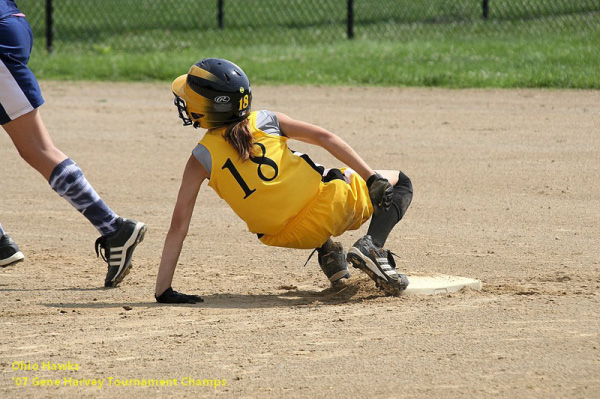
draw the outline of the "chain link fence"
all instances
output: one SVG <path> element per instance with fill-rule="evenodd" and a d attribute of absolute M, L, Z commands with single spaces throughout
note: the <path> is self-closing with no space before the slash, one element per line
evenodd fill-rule
<path fill-rule="evenodd" d="M 277 45 L 314 44 L 353 39 L 386 40 L 409 40 L 420 35 L 477 34 L 498 34 L 507 29 L 528 32 L 554 32 L 564 28 L 590 31 L 600 29 L 600 0 L 17 0 L 18 5 L 28 17 L 33 29 L 36 43 L 58 51 L 100 51 L 121 50 L 135 52 L 163 51 L 189 48 L 202 49 L 218 46 Z"/>

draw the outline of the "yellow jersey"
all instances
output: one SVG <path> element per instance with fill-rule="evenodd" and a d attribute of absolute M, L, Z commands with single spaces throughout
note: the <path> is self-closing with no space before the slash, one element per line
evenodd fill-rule
<path fill-rule="evenodd" d="M 255 155 L 246 160 L 241 160 L 234 148 L 224 138 L 226 127 L 209 130 L 201 140 L 199 144 L 205 147 L 210 155 L 210 165 L 205 165 L 210 174 L 209 184 L 221 198 L 225 200 L 237 215 L 245 222 L 252 233 L 263 235 L 276 235 L 319 194 L 323 168 L 316 165 L 304 154 L 295 153 L 289 149 L 287 143 L 288 139 L 280 132 L 265 133 L 257 124 L 257 112 L 252 112 L 248 117 L 250 130 L 254 138 Z"/>

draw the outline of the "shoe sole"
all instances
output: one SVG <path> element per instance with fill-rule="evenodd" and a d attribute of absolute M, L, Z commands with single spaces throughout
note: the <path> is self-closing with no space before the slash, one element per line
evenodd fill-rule
<path fill-rule="evenodd" d="M 382 289 L 386 294 L 393 295 L 398 295 L 407 287 L 399 287 L 391 285 L 386 278 L 381 276 L 385 274 L 371 259 L 367 257 L 355 247 L 352 247 L 348 252 L 347 259 L 354 267 L 359 269 L 366 273 L 375 283 L 376 287 Z"/>
<path fill-rule="evenodd" d="M 346 269 L 338 272 L 329 278 L 330 283 L 334 284 L 336 282 L 343 279 L 347 279 L 350 278 L 350 274 L 348 270 Z"/>
<path fill-rule="evenodd" d="M 0 267 L 5 267 L 19 262 L 24 260 L 24 256 L 22 252 L 18 252 L 8 258 L 0 261 Z"/>
<path fill-rule="evenodd" d="M 109 282 L 105 282 L 105 287 L 109 288 L 113 288 L 117 286 L 129 273 L 131 269 L 132 265 L 131 259 L 134 251 L 138 244 L 142 242 L 145 236 L 146 230 L 147 232 L 147 227 L 144 223 L 138 222 L 134 230 L 134 233 L 126 243 L 123 248 L 127 248 L 125 261 L 123 267 L 117 273 L 113 279 Z M 137 235 L 135 234 L 137 230 Z"/>

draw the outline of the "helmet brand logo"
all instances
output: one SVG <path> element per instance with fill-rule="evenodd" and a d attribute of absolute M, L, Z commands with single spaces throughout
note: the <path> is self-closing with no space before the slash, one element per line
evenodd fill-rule
<path fill-rule="evenodd" d="M 230 101 L 230 97 L 226 96 L 217 96 L 219 97 L 215 97 L 214 100 L 215 102 L 220 104 L 227 103 Z"/>

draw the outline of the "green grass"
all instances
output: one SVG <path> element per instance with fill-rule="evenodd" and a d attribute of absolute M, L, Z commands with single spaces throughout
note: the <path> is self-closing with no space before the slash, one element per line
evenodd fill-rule
<path fill-rule="evenodd" d="M 600 53 L 596 45 L 600 42 L 600 33 L 584 34 L 559 32 L 554 34 L 536 35 L 502 35 L 419 38 L 408 41 L 373 41 L 368 39 L 336 42 L 331 44 L 286 46 L 260 45 L 245 47 L 218 46 L 208 50 L 183 50 L 133 54 L 99 47 L 91 51 L 71 53 L 61 52 L 47 56 L 43 49 L 37 49 L 29 65 L 41 79 L 135 81 L 169 81 L 180 74 L 185 73 L 191 64 L 204 57 L 218 57 L 232 60 L 244 68 L 254 84 L 349 85 L 475 87 L 539 87 L 600 89 Z"/>
<path fill-rule="evenodd" d="M 18 3 L 28 15 L 34 29 L 35 48 L 30 65 L 40 79 L 136 81 L 169 81 L 186 71 L 193 62 L 205 57 L 227 58 L 241 65 L 255 84 L 348 85 L 477 87 L 535 87 L 600 89 L 600 14 L 585 12 L 593 9 L 592 1 L 550 0 L 543 5 L 497 0 L 491 2 L 490 22 L 480 20 L 480 1 L 466 0 L 443 2 L 432 8 L 431 1 L 356 0 L 356 40 L 345 40 L 345 1 L 321 0 L 322 12 L 305 12 L 316 0 L 288 0 L 286 12 L 273 19 L 274 8 L 282 0 L 244 0 L 245 7 L 234 7 L 243 0 L 226 0 L 225 30 L 218 29 L 216 22 L 216 0 L 144 1 L 120 0 L 120 7 L 111 7 L 108 0 L 92 3 L 88 0 L 55 0 L 56 35 L 55 50 L 50 56 L 44 50 L 42 1 L 22 0 Z M 186 12 L 179 14 L 172 4 L 176 4 Z M 89 9 L 93 3 L 97 12 L 90 14 Z M 385 7 L 372 7 L 376 3 Z"/>

